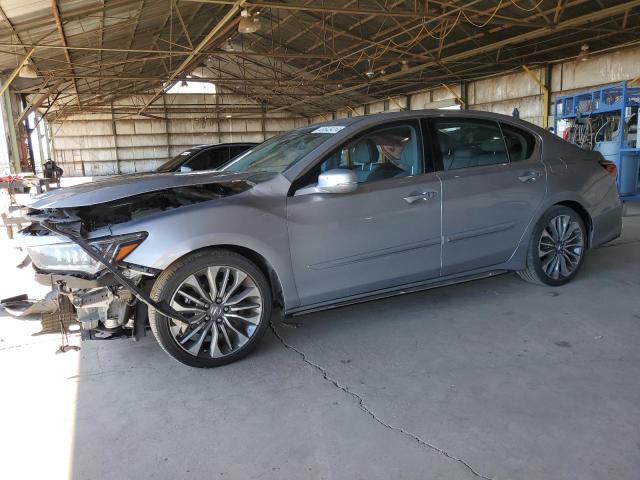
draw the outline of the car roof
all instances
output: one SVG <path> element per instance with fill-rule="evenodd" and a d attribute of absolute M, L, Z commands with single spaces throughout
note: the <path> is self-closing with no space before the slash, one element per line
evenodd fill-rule
<path fill-rule="evenodd" d="M 199 150 L 212 147 L 221 147 L 244 146 L 254 146 L 259 144 L 256 142 L 227 142 L 229 143 L 207 144 L 201 144 L 190 147 L 186 150 Z"/>
<path fill-rule="evenodd" d="M 396 119 L 423 117 L 436 117 L 475 118 L 509 122 L 540 133 L 545 131 L 545 130 L 529 122 L 511 116 L 490 112 L 470 110 L 421 109 L 423 110 L 410 110 L 398 112 L 385 112 L 338 119 L 316 124 L 313 126 L 342 126 L 347 127 L 356 125 L 360 127 L 370 124 L 372 125 Z"/>

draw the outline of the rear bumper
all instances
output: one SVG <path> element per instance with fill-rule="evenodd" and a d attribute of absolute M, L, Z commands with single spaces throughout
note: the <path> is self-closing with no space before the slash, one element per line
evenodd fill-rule
<path fill-rule="evenodd" d="M 597 216 L 592 218 L 593 226 L 590 247 L 594 248 L 619 237 L 622 232 L 622 225 L 623 205 L 619 204 L 611 209 Z"/>

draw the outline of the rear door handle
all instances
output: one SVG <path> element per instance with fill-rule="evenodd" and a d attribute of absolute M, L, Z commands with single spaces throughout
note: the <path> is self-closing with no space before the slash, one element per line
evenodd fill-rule
<path fill-rule="evenodd" d="M 427 191 L 425 192 L 413 192 L 408 196 L 402 198 L 409 204 L 412 204 L 419 201 L 427 201 L 433 199 L 437 196 L 437 191 Z"/>
<path fill-rule="evenodd" d="M 518 177 L 519 181 L 523 182 L 523 183 L 536 181 L 535 180 L 542 175 L 540 171 L 529 171 L 524 173 Z"/>

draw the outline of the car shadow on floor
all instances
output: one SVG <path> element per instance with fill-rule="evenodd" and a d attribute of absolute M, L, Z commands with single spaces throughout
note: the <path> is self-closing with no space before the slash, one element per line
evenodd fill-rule
<path fill-rule="evenodd" d="M 256 352 L 240 362 L 213 370 L 199 370 L 180 365 L 165 355 L 150 337 L 138 343 L 122 340 L 83 344 L 78 374 L 67 380 L 77 384 L 73 470 L 73 478 L 205 476 L 219 478 L 354 478 L 418 477 L 475 478 L 467 468 L 442 453 L 461 459 L 482 474 L 494 478 L 602 478 L 614 470 L 617 478 L 632 478 L 640 465 L 632 448 L 640 439 L 634 423 L 640 415 L 640 391 L 633 379 L 640 354 L 640 334 L 635 297 L 640 281 L 637 268 L 640 257 L 633 244 L 623 243 L 591 252 L 577 280 L 559 289 L 530 285 L 511 274 L 288 319 L 276 318 L 274 324 L 279 335 L 327 373 L 336 383 L 356 393 L 383 422 L 430 443 L 435 451 L 376 421 L 351 397 L 268 332 Z"/>

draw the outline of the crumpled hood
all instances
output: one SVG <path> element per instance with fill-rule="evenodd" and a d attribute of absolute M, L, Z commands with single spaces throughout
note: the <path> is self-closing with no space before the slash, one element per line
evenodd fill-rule
<path fill-rule="evenodd" d="M 29 206 L 35 209 L 66 208 L 86 206 L 100 204 L 140 194 L 172 188 L 216 183 L 245 182 L 256 173 L 230 173 L 210 171 L 201 171 L 199 172 L 185 172 L 157 173 L 153 174 L 145 173 L 112 177 L 74 186 L 54 190 L 37 196 Z"/>

